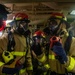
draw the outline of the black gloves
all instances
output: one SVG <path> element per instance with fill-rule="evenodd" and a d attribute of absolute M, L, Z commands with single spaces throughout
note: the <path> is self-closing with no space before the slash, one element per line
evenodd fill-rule
<path fill-rule="evenodd" d="M 67 62 L 67 58 L 64 48 L 63 48 L 61 43 L 60 42 L 56 42 L 53 47 L 54 48 L 52 48 L 54 53 L 59 57 L 57 58 L 61 64 L 65 64 L 63 63 Z"/>
<path fill-rule="evenodd" d="M 32 49 L 37 56 L 42 54 L 42 50 L 40 45 L 39 44 L 37 45 L 32 45 L 31 47 L 31 51 Z"/>
<path fill-rule="evenodd" d="M 15 74 L 19 72 L 22 68 L 24 66 L 21 65 L 19 66 L 18 66 L 14 68 L 3 67 L 2 72 L 2 73 L 11 74 Z"/>

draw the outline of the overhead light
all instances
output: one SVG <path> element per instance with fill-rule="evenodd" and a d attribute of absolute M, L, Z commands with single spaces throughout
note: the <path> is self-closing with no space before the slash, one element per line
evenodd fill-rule
<path fill-rule="evenodd" d="M 2 35 L 2 31 L 0 31 L 0 37 Z"/>
<path fill-rule="evenodd" d="M 73 15 L 75 15 L 75 10 L 72 10 L 70 14 Z"/>
<path fill-rule="evenodd" d="M 11 20 L 7 20 L 6 23 L 7 24 L 13 21 Z"/>

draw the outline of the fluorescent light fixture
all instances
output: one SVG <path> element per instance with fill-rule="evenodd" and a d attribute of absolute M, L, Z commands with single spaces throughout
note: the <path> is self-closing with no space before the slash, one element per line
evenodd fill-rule
<path fill-rule="evenodd" d="M 73 15 L 75 15 L 75 10 L 72 10 L 70 14 Z"/>

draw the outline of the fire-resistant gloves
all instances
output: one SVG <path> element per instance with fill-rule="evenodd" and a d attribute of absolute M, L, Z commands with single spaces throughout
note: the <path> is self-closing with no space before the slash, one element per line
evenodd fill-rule
<path fill-rule="evenodd" d="M 18 66 L 14 68 L 3 67 L 2 72 L 2 73 L 11 74 L 15 74 L 19 73 L 19 71 L 24 67 L 21 65 L 19 66 Z"/>
<path fill-rule="evenodd" d="M 60 42 L 56 42 L 53 47 L 52 49 L 55 54 L 56 54 L 56 58 L 58 59 L 61 64 L 65 64 L 63 63 L 67 62 L 67 58 L 64 48 L 63 48 L 61 43 Z"/>
<path fill-rule="evenodd" d="M 42 54 L 41 46 L 38 44 L 37 45 L 33 44 L 31 47 L 31 51 L 32 49 L 37 56 L 38 56 Z"/>

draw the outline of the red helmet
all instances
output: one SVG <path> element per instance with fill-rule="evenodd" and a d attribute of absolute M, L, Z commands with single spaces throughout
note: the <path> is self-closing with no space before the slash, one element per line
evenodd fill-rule
<path fill-rule="evenodd" d="M 66 28 L 69 28 L 70 26 L 70 25 L 67 21 L 67 19 L 64 15 L 63 13 L 52 13 L 50 19 L 59 19 L 63 21 L 64 21 L 65 25 L 66 23 Z"/>
<path fill-rule="evenodd" d="M 43 31 L 39 30 L 37 31 L 33 34 L 33 37 L 37 37 L 40 36 L 44 38 L 45 38 L 45 35 Z"/>
<path fill-rule="evenodd" d="M 33 36 L 33 43 L 36 45 L 39 43 L 42 47 L 46 42 L 45 36 L 44 32 L 43 32 L 39 30 L 40 31 L 36 31 Z"/>
<path fill-rule="evenodd" d="M 17 13 L 16 15 L 15 13 L 14 20 L 18 21 L 23 20 L 27 22 L 30 22 L 30 20 L 28 20 L 28 15 L 24 13 Z"/>
<path fill-rule="evenodd" d="M 56 18 L 61 19 L 66 21 L 67 20 L 63 13 L 52 13 L 51 16 L 51 18 Z"/>

